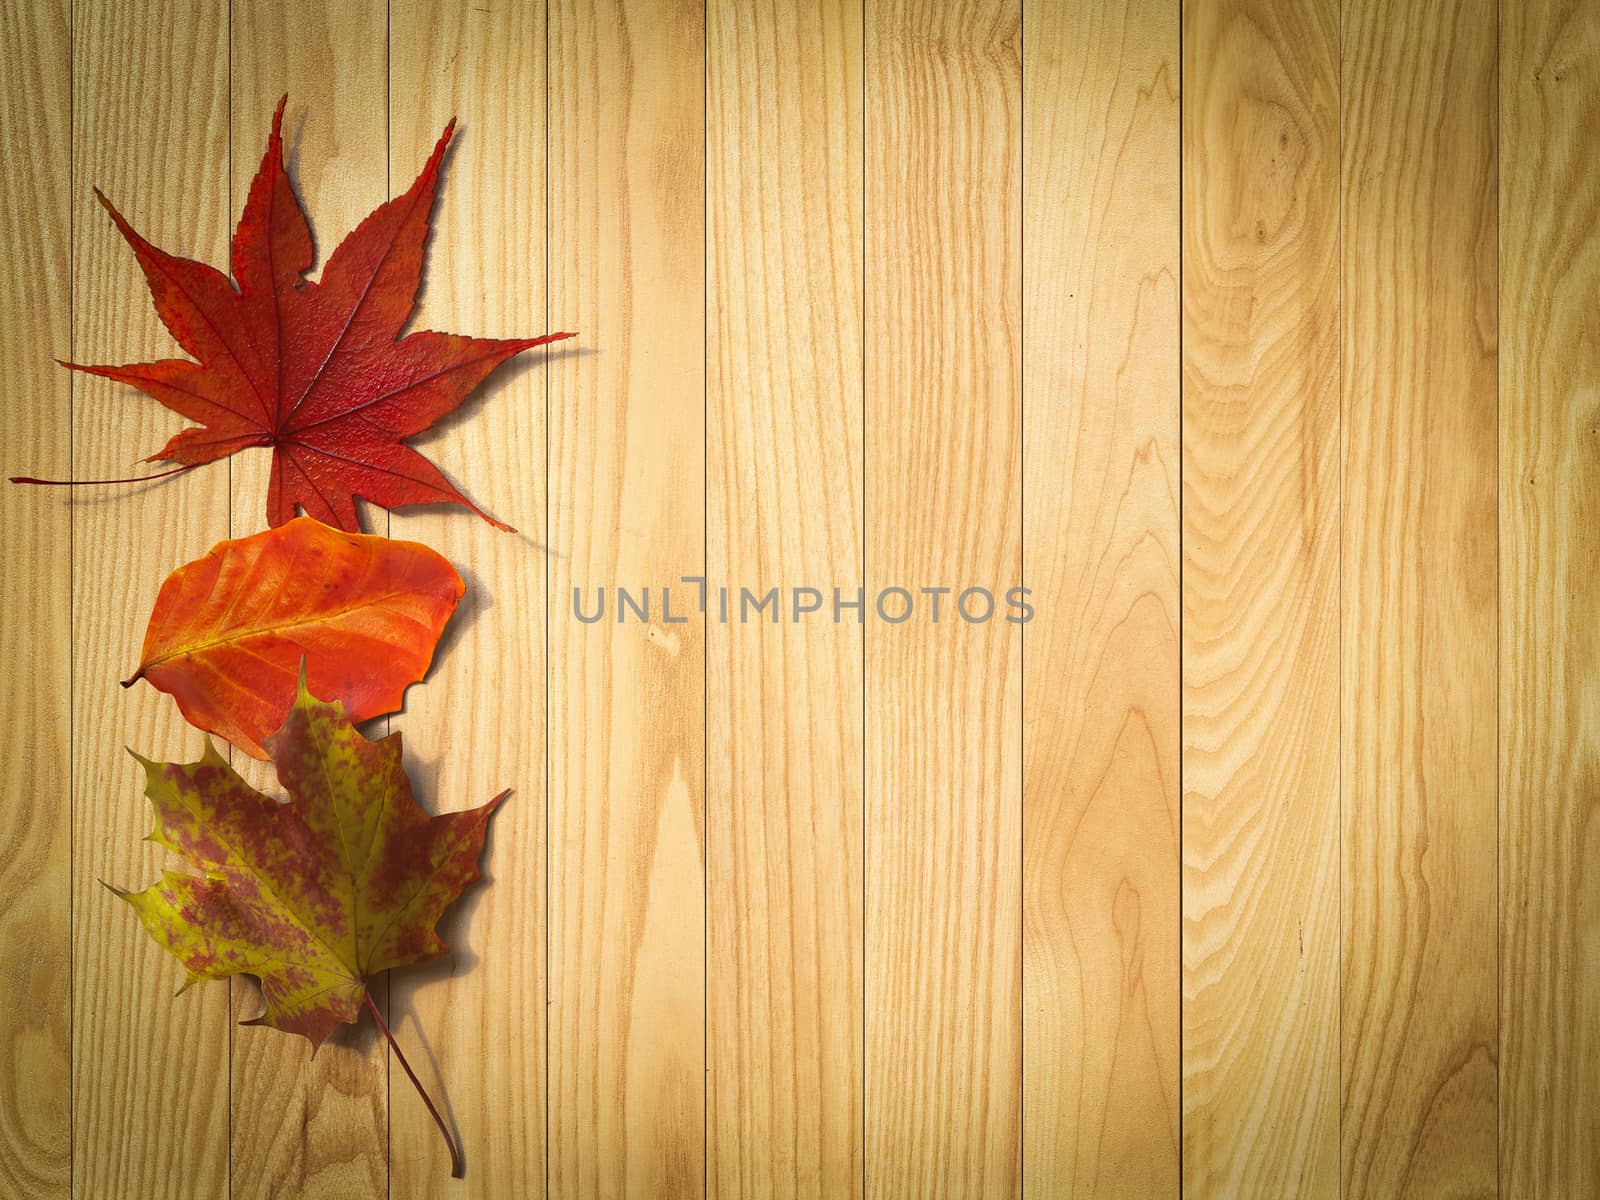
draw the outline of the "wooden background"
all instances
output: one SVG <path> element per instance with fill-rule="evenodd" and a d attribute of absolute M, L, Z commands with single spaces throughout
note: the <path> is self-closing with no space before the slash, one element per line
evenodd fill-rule
<path fill-rule="evenodd" d="M 292 169 L 324 248 L 413 175 L 448 116 L 458 114 L 418 324 L 493 336 L 579 329 L 576 346 L 509 369 L 423 445 L 477 501 L 530 534 L 506 537 L 458 510 L 369 517 L 452 558 L 471 589 L 435 671 L 396 718 L 425 804 L 459 809 L 515 786 L 487 851 L 488 878 L 445 924 L 452 957 L 376 984 L 400 1039 L 447 1104 L 469 1162 L 457 1184 L 421 1105 L 368 1027 L 324 1048 L 237 1024 L 258 1002 L 244 980 L 170 997 L 182 974 L 96 882 L 144 884 L 161 866 L 129 747 L 175 759 L 201 744 L 163 695 L 120 690 L 161 578 L 220 539 L 262 527 L 265 467 L 248 457 L 158 486 L 65 492 L 5 487 L 0 872 L 0 1195 L 26 1197 L 1134 1197 L 1600 1197 L 1600 166 L 1600 6 L 1586 0 L 252 0 L 4 0 L 0 5 L 0 369 L 4 473 L 107 477 L 164 442 L 178 418 L 122 388 L 55 368 L 52 358 L 122 362 L 170 352 L 129 253 L 91 198 L 97 184 L 160 246 L 219 263 L 282 91 Z M 1034 623 L 580 625 L 568 615 L 573 586 L 666 584 L 689 574 L 719 585 L 1032 587 Z"/>

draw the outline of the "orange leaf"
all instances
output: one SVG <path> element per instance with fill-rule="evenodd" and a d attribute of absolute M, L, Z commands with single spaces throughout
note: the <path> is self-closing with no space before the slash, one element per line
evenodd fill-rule
<path fill-rule="evenodd" d="M 218 544 L 208 555 L 175 571 L 162 586 L 147 630 L 140 666 L 124 687 L 141 678 L 173 696 L 189 723 L 220 735 L 255 758 L 267 757 L 261 741 L 281 724 L 294 698 L 302 658 L 314 693 L 340 702 L 355 722 L 400 709 L 406 688 L 424 676 L 443 627 L 464 592 L 464 583 L 446 559 L 421 544 L 338 531 L 305 516 L 266 532 Z"/>

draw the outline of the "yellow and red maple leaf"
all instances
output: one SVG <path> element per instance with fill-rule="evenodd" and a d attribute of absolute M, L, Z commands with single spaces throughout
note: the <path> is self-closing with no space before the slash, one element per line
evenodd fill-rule
<path fill-rule="evenodd" d="M 303 1035 L 316 1047 L 341 1023 L 356 1021 L 367 996 L 366 979 L 382 971 L 432 959 L 447 950 L 434 928 L 444 911 L 475 878 L 488 822 L 508 792 L 477 809 L 429 816 L 416 804 L 402 766 L 400 734 L 368 742 L 337 705 L 313 698 L 302 678 L 296 702 L 267 745 L 288 801 L 275 800 L 249 786 L 209 742 L 200 761 L 182 765 L 141 759 L 156 820 L 150 839 L 178 853 L 202 875 L 166 871 L 159 882 L 138 893 L 112 889 L 130 903 L 153 938 L 183 963 L 191 983 L 249 973 L 260 980 L 266 1011 L 252 1022 Z"/>

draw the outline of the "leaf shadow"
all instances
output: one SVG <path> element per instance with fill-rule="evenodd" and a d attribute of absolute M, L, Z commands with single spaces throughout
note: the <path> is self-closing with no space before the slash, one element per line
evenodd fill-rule
<path fill-rule="evenodd" d="M 388 993 L 388 1019 L 392 1030 L 401 1040 L 411 1063 L 436 1103 L 460 1153 L 464 1175 L 471 1160 L 440 1062 L 427 1028 L 415 1011 L 415 997 L 429 988 L 446 984 L 457 976 L 474 970 L 480 959 L 470 947 L 472 943 L 468 930 L 494 877 L 483 864 L 493 860 L 497 821 L 490 821 L 480 857 L 480 877 L 469 884 L 436 923 L 435 931 L 448 948 L 439 958 L 406 968 L 397 981 L 391 972 Z M 410 764 L 408 774 L 434 776 L 437 759 L 432 764 Z"/>
<path fill-rule="evenodd" d="M 471 1157 L 468 1145 L 463 1141 L 461 1125 L 454 1109 L 453 1098 L 440 1067 L 440 1060 L 423 1024 L 401 1001 L 405 991 L 417 981 L 417 968 L 410 968 L 404 977 L 405 985 L 399 989 L 390 981 L 387 1019 L 391 1029 L 439 1112 L 459 1153 L 463 1177 L 470 1167 Z M 400 1072 L 401 1084 L 409 1091 L 409 1083 Z M 391 1078 L 391 1096 L 395 1084 Z"/>
<path fill-rule="evenodd" d="M 319 1049 L 318 1054 L 326 1053 L 330 1048 L 343 1053 L 352 1054 L 365 1061 L 382 1038 L 374 1023 L 362 1018 L 357 1023 L 337 1026 Z"/>
<path fill-rule="evenodd" d="M 567 339 L 530 349 L 498 366 L 458 407 L 443 415 L 423 433 L 405 440 L 410 444 L 422 446 L 449 434 L 470 417 L 473 411 L 491 397 L 537 370 L 549 367 L 564 361 L 597 356 L 600 352 L 597 348 L 575 343 L 577 339 Z"/>
<path fill-rule="evenodd" d="M 283 145 L 283 166 L 292 190 L 302 209 L 308 213 L 306 222 L 311 230 L 313 268 L 321 267 L 320 248 L 320 239 L 307 209 L 300 171 L 304 136 L 310 110 L 308 105 L 287 106 L 284 116 L 284 128 L 280 129 Z M 241 200 L 241 216 L 244 204 Z"/>
<path fill-rule="evenodd" d="M 529 374 L 565 360 L 590 358 L 601 353 L 593 347 L 574 345 L 569 341 L 538 348 L 501 365 L 455 409 L 445 414 L 420 435 L 406 439 L 406 444 L 425 454 L 435 445 L 450 439 L 462 425 L 471 420 L 481 406 L 496 398 L 504 391 L 513 391 L 515 384 Z M 405 513 L 464 515 L 458 504 L 441 503 L 405 506 Z M 519 528 L 511 535 L 528 547 L 556 558 L 564 557 L 526 530 Z M 441 473 L 465 496 L 477 503 L 479 498 L 441 466 Z M 542 459 L 529 464 L 543 473 L 546 463 Z M 548 427 L 545 433 L 546 447 L 549 441 Z M 501 516 L 488 507 L 492 515 Z"/>
<path fill-rule="evenodd" d="M 465 585 L 465 590 L 451 620 L 447 622 L 436 644 L 429 667 L 421 682 L 425 686 L 436 676 L 441 662 L 454 651 L 458 643 L 483 615 L 494 607 L 495 599 L 491 591 L 471 568 L 460 564 L 454 564 Z M 435 781 L 429 778 L 426 789 L 431 795 Z"/>
<path fill-rule="evenodd" d="M 218 464 L 210 463 L 186 472 L 169 474 L 146 481 L 142 480 L 129 484 L 97 484 L 91 480 L 74 486 L 60 488 L 65 494 L 60 501 L 68 509 L 94 509 L 114 503 L 120 503 L 152 493 L 169 485 L 179 484 L 189 476 Z M 129 387 L 127 394 L 131 397 L 146 398 Z M 7 483 L 3 486 L 30 486 Z M 95 493 L 88 492 L 88 488 L 98 489 Z"/>
<path fill-rule="evenodd" d="M 368 741 L 377 741 L 389 735 L 388 723 L 391 717 L 401 715 L 407 711 L 411 689 L 427 685 L 435 676 L 442 660 L 477 621 L 481 615 L 493 606 L 493 597 L 468 568 L 455 566 L 467 587 L 450 620 L 446 624 L 435 647 L 427 670 L 421 679 L 407 686 L 401 706 L 391 714 L 381 714 L 357 723 L 357 728 Z M 402 730 L 394 731 L 402 734 L 403 758 L 407 775 L 411 779 L 414 792 L 432 794 L 436 780 L 436 763 L 418 762 L 407 745 Z"/>

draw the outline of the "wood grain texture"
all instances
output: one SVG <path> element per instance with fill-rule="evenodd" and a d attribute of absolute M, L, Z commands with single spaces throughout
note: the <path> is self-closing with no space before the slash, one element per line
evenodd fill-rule
<path fill-rule="evenodd" d="M 709 1191 L 721 1197 L 849 1197 L 862 1192 L 862 629 L 856 621 L 833 622 L 833 587 L 855 596 L 861 576 L 862 11 L 858 1 L 718 0 L 707 13 L 708 431 L 708 578 L 715 587 L 786 588 L 779 623 L 712 623 L 708 629 Z M 823 610 L 795 619 L 788 589 L 817 588 Z"/>
<path fill-rule="evenodd" d="M 73 1192 L 107 1200 L 227 1194 L 229 1148 L 229 1032 L 227 988 L 195 988 L 174 998 L 185 973 L 98 881 L 141 887 L 172 861 L 144 837 L 153 825 L 137 765 L 124 747 L 170 761 L 197 758 L 203 742 L 169 698 L 147 687 L 118 688 L 136 655 L 159 584 L 170 571 L 202 554 L 228 534 L 228 475 L 216 467 L 154 484 L 78 492 L 73 505 L 74 1087 Z M 225 8 L 189 0 L 125 0 L 78 7 L 74 26 L 73 353 L 82 362 L 136 362 L 174 355 L 178 349 L 160 325 L 133 254 L 93 198 L 98 185 L 142 234 L 164 249 L 214 263 L 224 261 L 231 223 L 228 207 L 228 58 Z M 74 380 L 73 469 L 76 479 L 117 478 L 164 443 L 184 422 L 130 388 L 82 375 Z"/>
<path fill-rule="evenodd" d="M 71 667 L 72 510 L 61 490 L 25 490 L 2 484 L 9 492 L 0 508 L 5 574 L 0 590 L 7 616 L 0 624 L 0 658 L 7 666 L 0 687 L 0 727 L 8 731 L 0 768 L 0 894 L 7 898 L 0 915 L 0 1063 L 0 1194 L 51 1199 L 69 1195 L 71 1164 Z M 69 354 L 71 343 L 71 4 L 52 2 L 0 7 L 0 158 L 8 167 L 0 177 L 0 377 L 7 381 L 0 407 L 0 476 L 18 473 L 65 479 L 71 472 L 71 377 L 51 360 Z"/>
<path fill-rule="evenodd" d="M 1346 0 L 1343 15 L 1342 287 L 1343 301 L 1343 736 L 1342 1196 L 1493 1196 L 1496 1192 L 1496 464 L 1496 252 L 1495 33 L 1493 0 L 1397 6 L 1372 0 Z"/>
<path fill-rule="evenodd" d="M 565 327 L 580 331 L 583 346 L 551 363 L 548 503 L 552 577 L 549 630 L 549 1193 L 557 1197 L 686 1196 L 703 1193 L 705 1074 L 704 627 L 664 626 L 657 608 L 650 622 L 580 624 L 571 613 L 573 588 L 659 589 L 705 573 L 704 29 L 702 4 L 688 0 L 559 0 L 549 8 L 549 308 Z"/>
<path fill-rule="evenodd" d="M 502 535 L 458 509 L 365 514 L 372 527 L 437 546 L 470 588 L 428 678 L 395 719 L 424 806 L 456 810 L 513 787 L 485 854 L 486 879 L 444 922 L 452 955 L 374 988 L 467 1152 L 467 1180 L 453 1184 L 433 1125 L 369 1027 L 310 1055 L 298 1040 L 230 1024 L 259 1006 L 248 982 L 173 995 L 183 974 L 96 881 L 141 886 L 163 866 L 128 747 L 163 758 L 193 757 L 202 741 L 160 693 L 122 689 L 161 579 L 223 538 L 264 525 L 265 455 L 138 488 L 2 490 L 0 896 L 0 1194 L 53 1197 L 701 1196 L 1574 1197 L 1600 1194 L 1600 954 L 1600 743 L 1594 591 L 1600 557 L 1600 169 L 1600 12 L 1587 0 L 709 0 L 287 0 L 41 0 L 0 6 L 0 455 L 9 474 L 123 476 L 182 422 L 133 390 L 58 370 L 52 356 L 118 363 L 172 354 L 133 257 L 92 198 L 98 184 L 155 243 L 219 265 L 282 92 L 291 165 L 323 255 L 392 188 L 408 183 L 447 118 L 457 116 L 416 324 L 498 337 L 576 328 L 580 341 L 506 369 L 422 445 L 474 499 L 524 532 Z M 714 587 L 818 587 L 825 607 L 799 621 L 664 620 L 692 610 L 700 575 Z M 916 617 L 833 621 L 834 590 L 908 588 Z M 946 588 L 985 587 L 1002 599 L 991 622 L 957 614 Z M 651 591 L 651 618 L 617 623 L 616 587 Z M 606 620 L 577 622 L 572 591 L 606 588 Z M 1035 621 L 1006 624 L 1005 589 L 1030 584 Z"/>
<path fill-rule="evenodd" d="M 1171 3 L 1034 3 L 1024 10 L 1024 410 L 1025 420 L 1024 562 L 1039 620 L 1025 629 L 1024 846 L 1024 1192 L 1051 1196 L 1143 1198 L 1177 1194 L 1179 1175 L 1179 551 L 1178 506 L 1179 12 Z"/>
<path fill-rule="evenodd" d="M 543 1195 L 545 1168 L 545 639 L 548 555 L 545 550 L 545 371 L 544 352 L 536 351 L 497 373 L 465 407 L 418 443 L 469 496 L 522 533 L 507 535 L 459 508 L 393 513 L 392 535 L 426 542 L 457 564 L 469 586 L 424 686 L 412 689 L 402 718 L 409 770 L 429 811 L 465 809 L 511 786 L 514 794 L 492 824 L 483 859 L 485 877 L 447 917 L 442 934 L 453 952 L 419 970 L 394 974 L 391 984 L 392 1025 L 423 1080 L 451 1116 L 468 1162 L 463 1185 L 449 1185 L 450 1194 L 490 1198 Z M 445 168 L 426 268 L 426 289 L 413 325 L 499 338 L 574 327 L 545 304 L 544 5 L 480 6 L 461 0 L 405 0 L 390 6 L 391 153 L 395 186 L 403 187 L 453 114 L 460 124 Z M 434 1196 L 445 1189 L 450 1159 L 424 1107 L 395 1066 L 391 1116 L 391 1196 Z"/>
<path fill-rule="evenodd" d="M 388 195 L 384 82 L 386 6 L 372 0 L 236 0 L 231 7 L 231 220 L 236 221 L 260 164 L 275 106 L 288 93 L 283 136 L 291 178 L 310 219 L 317 252 L 316 272 L 347 233 Z M 388 1088 L 386 1048 L 370 1020 L 339 1030 L 314 1057 L 304 1039 L 286 1038 L 274 1028 L 240 1026 L 233 1031 L 232 1193 L 235 1200 L 288 1194 L 337 1200 L 384 1197 L 388 1188 Z M 230 459 L 232 483 L 231 531 L 237 537 L 265 529 L 270 452 L 260 449 Z M 230 996 L 235 1022 L 249 1021 L 263 1010 L 259 989 L 250 978 L 231 981 Z M 271 766 L 231 751 L 234 767 L 268 794 L 282 794 Z M 372 985 L 379 1000 L 384 999 L 383 980 Z"/>
<path fill-rule="evenodd" d="M 1338 1195 L 1339 681 L 1338 16 L 1331 0 L 1195 1 L 1184 9 L 1183 476 L 1183 1177 L 1186 1194 L 1204 1197 Z"/>
<path fill-rule="evenodd" d="M 1021 636 L 1004 618 L 1003 596 L 1021 579 L 1020 4 L 1013 0 L 894 0 L 872 5 L 866 16 L 866 315 L 865 320 L 866 588 L 869 605 L 888 587 L 906 588 L 925 614 L 897 625 L 871 614 L 866 632 L 866 945 L 867 1195 L 1013 1195 L 1020 1185 Z M 967 624 L 953 612 L 954 593 L 935 624 L 925 587 L 986 588 L 1002 603 L 991 622 Z M 886 612 L 901 613 L 905 601 L 889 596 Z"/>
<path fill-rule="evenodd" d="M 1500 827 L 1500 1196 L 1511 1198 L 1600 1195 L 1600 1079 L 1592 1068 L 1600 1059 L 1600 872 L 1600 723 L 1600 632 L 1593 598 L 1600 560 L 1600 360 L 1595 301 L 1600 295 L 1600 169 L 1594 156 L 1594 131 L 1600 127 L 1600 8 L 1580 0 L 1533 0 L 1499 8 L 1499 169 Z"/>

